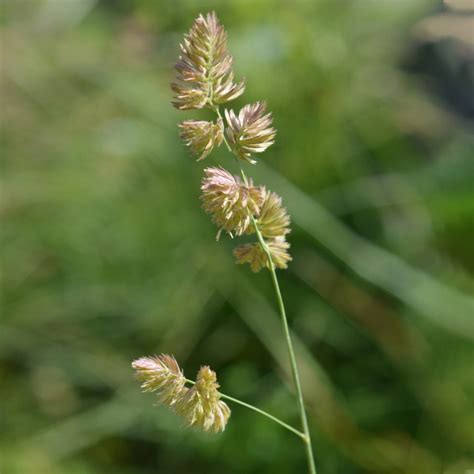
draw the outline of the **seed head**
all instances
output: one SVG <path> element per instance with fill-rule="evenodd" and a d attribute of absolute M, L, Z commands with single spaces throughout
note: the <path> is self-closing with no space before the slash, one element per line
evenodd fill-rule
<path fill-rule="evenodd" d="M 199 427 L 205 431 L 211 431 L 218 432 L 224 430 L 231 413 L 230 409 L 226 403 L 220 400 L 219 385 L 217 382 L 216 373 L 207 366 L 203 366 L 198 372 L 195 385 L 186 391 L 186 393 L 181 397 L 176 406 L 176 412 L 184 417 L 189 426 L 195 426 Z"/>
<path fill-rule="evenodd" d="M 246 231 L 251 229 L 251 215 L 256 216 L 263 201 L 263 197 L 261 189 L 254 186 L 250 179 L 246 184 L 238 177 L 231 174 L 223 168 L 210 167 L 204 170 L 204 176 L 201 187 L 202 193 L 201 197 L 204 210 L 210 214 L 214 223 L 222 230 L 228 232 L 231 236 L 236 235 L 241 235 Z"/>
<path fill-rule="evenodd" d="M 264 102 L 257 102 L 254 104 L 250 104 L 243 107 L 237 116 L 233 110 L 225 110 L 225 114 L 228 126 L 226 133 L 230 144 L 238 157 L 255 165 L 256 161 L 251 158 L 253 153 L 261 153 L 274 143 L 276 131 L 272 126 L 272 120 L 271 113 L 265 114 L 266 106 Z"/>
<path fill-rule="evenodd" d="M 178 364 L 173 356 L 163 354 L 158 356 L 140 358 L 133 362 L 132 366 L 136 371 L 137 377 L 143 381 L 142 385 L 143 391 L 154 391 L 158 392 L 160 403 L 168 406 L 176 413 L 184 418 L 188 425 L 200 427 L 205 431 L 219 432 L 224 430 L 231 413 L 230 409 L 225 402 L 220 400 L 221 395 L 218 391 L 219 385 L 217 381 L 216 373 L 206 366 L 200 368 L 194 387 L 189 388 L 185 387 L 186 379 Z"/>
<path fill-rule="evenodd" d="M 172 83 L 171 86 L 172 90 L 176 93 L 175 98 L 173 105 L 180 110 L 199 109 L 203 108 L 207 104 L 208 98 L 208 92 L 204 88 L 192 87 L 191 85 L 186 87 L 177 83 Z"/>
<path fill-rule="evenodd" d="M 284 236 L 290 232 L 290 218 L 286 210 L 282 205 L 281 197 L 263 187 L 261 187 L 264 198 L 257 221 L 257 223 L 262 234 L 265 238 L 272 239 L 276 238 L 280 236 Z"/>
<path fill-rule="evenodd" d="M 260 243 L 257 242 L 241 245 L 235 248 L 233 252 L 236 259 L 236 263 L 240 264 L 249 263 L 252 271 L 256 273 L 265 267 L 270 268 L 270 266 L 268 258 Z M 276 268 L 285 269 L 287 268 L 287 262 L 292 260 L 288 252 L 290 245 L 283 236 L 279 237 L 266 241 L 269 250 L 274 264 Z"/>
<path fill-rule="evenodd" d="M 194 155 L 198 155 L 198 161 L 203 159 L 208 156 L 215 146 L 220 146 L 223 140 L 223 125 L 221 119 L 216 123 L 205 121 L 186 120 L 179 124 L 180 130 L 180 136 L 185 143 L 191 150 Z"/>
<path fill-rule="evenodd" d="M 176 94 L 173 104 L 176 108 L 183 110 L 190 109 L 200 109 L 207 105 L 212 106 L 230 101 L 241 95 L 244 91 L 245 86 L 243 81 L 238 84 L 234 83 L 232 69 L 233 58 L 227 51 L 227 36 L 223 27 L 219 22 L 216 15 L 213 11 L 205 16 L 201 15 L 196 19 L 181 45 L 181 54 L 175 67 L 177 71 L 177 81 L 171 85 Z"/>
<path fill-rule="evenodd" d="M 136 370 L 136 374 L 139 380 L 143 382 L 141 386 L 144 391 L 150 391 L 158 393 L 160 403 L 171 407 L 175 405 L 177 401 L 183 395 L 185 388 L 184 386 L 186 381 L 184 375 L 174 357 L 166 354 L 162 354 L 159 356 L 143 357 L 136 360 L 132 363 L 132 367 Z"/>

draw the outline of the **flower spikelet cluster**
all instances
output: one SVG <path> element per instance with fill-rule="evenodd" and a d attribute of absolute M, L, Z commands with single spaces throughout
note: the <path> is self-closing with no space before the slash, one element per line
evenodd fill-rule
<path fill-rule="evenodd" d="M 150 391 L 157 392 L 160 403 L 170 406 L 174 406 L 176 402 L 182 395 L 186 380 L 175 358 L 169 355 L 161 354 L 160 356 L 144 357 L 137 359 L 132 363 L 132 367 L 136 370 L 137 378 L 143 382 L 141 386 L 144 391 Z"/>
<path fill-rule="evenodd" d="M 234 249 L 234 256 L 238 264 L 249 263 L 252 271 L 257 272 L 264 268 L 270 268 L 270 264 L 267 252 L 270 253 L 273 263 L 277 269 L 286 269 L 288 262 L 292 260 L 288 250 L 290 245 L 286 240 L 286 236 L 290 231 L 290 218 L 285 208 L 283 207 L 281 197 L 262 186 L 259 188 L 263 197 L 262 204 L 257 215 L 256 223 L 264 239 L 267 251 L 257 242 L 241 245 Z"/>
<path fill-rule="evenodd" d="M 193 154 L 198 156 L 197 161 L 206 158 L 215 146 L 221 146 L 223 139 L 223 125 L 222 120 L 218 120 L 216 123 L 205 121 L 187 120 L 180 123 L 180 137 L 189 148 Z"/>
<path fill-rule="evenodd" d="M 290 218 L 279 196 L 262 186 L 255 186 L 251 180 L 244 181 L 221 167 L 209 167 L 204 170 L 204 176 L 201 187 L 202 193 L 201 198 L 204 210 L 211 215 L 213 221 L 219 228 L 218 239 L 222 229 L 232 236 L 255 233 L 255 223 L 265 241 L 267 249 L 263 249 L 260 242 L 245 244 L 237 247 L 233 252 L 238 264 L 249 263 L 252 271 L 257 272 L 266 267 L 270 268 L 267 250 L 271 255 L 275 268 L 285 269 L 291 258 L 288 252 L 290 246 L 285 237 L 290 231 Z"/>
<path fill-rule="evenodd" d="M 258 272 L 263 268 L 270 268 L 270 263 L 266 252 L 258 242 L 237 246 L 233 252 L 237 263 L 240 264 L 249 263 L 250 267 L 253 272 Z M 276 268 L 285 269 L 287 268 L 287 263 L 292 260 L 288 252 L 290 245 L 282 235 L 266 242 L 268 250 L 271 255 L 273 263 Z"/>
<path fill-rule="evenodd" d="M 265 113 L 266 109 L 265 103 L 261 102 L 245 105 L 240 111 L 237 116 L 233 110 L 225 110 L 225 114 L 228 125 L 226 132 L 229 142 L 236 155 L 240 158 L 255 165 L 256 161 L 252 157 L 253 154 L 263 152 L 274 143 L 276 131 L 272 126 L 272 118 L 271 113 Z"/>
<path fill-rule="evenodd" d="M 183 416 L 189 426 L 195 426 L 199 427 L 205 431 L 219 432 L 224 430 L 231 413 L 230 409 L 226 403 L 220 400 L 219 385 L 217 382 L 216 374 L 208 366 L 204 366 L 199 370 L 195 385 L 192 387 L 180 398 L 176 408 L 177 413 Z"/>
<path fill-rule="evenodd" d="M 263 187 L 262 188 L 263 202 L 258 216 L 257 223 L 263 236 L 269 239 L 284 236 L 290 232 L 290 218 L 286 210 L 282 205 L 282 201 L 281 197 Z"/>
<path fill-rule="evenodd" d="M 226 230 L 231 236 L 236 235 L 238 236 L 253 228 L 252 224 L 251 217 L 257 215 L 263 202 L 263 196 L 261 188 L 255 187 L 250 179 L 245 184 L 239 177 L 234 176 L 223 168 L 219 167 L 209 167 L 204 170 L 204 176 L 201 187 L 202 193 L 201 197 L 204 210 L 211 215 L 214 223 L 218 226 L 220 230 Z"/>
<path fill-rule="evenodd" d="M 211 12 L 205 15 L 199 15 L 181 44 L 181 53 L 176 66 L 177 78 L 172 87 L 176 94 L 174 105 L 180 110 L 208 108 L 217 114 L 217 121 L 185 120 L 180 125 L 180 137 L 199 161 L 206 158 L 214 148 L 224 143 L 236 158 L 252 164 L 257 163 L 254 156 L 267 150 L 275 141 L 276 131 L 273 126 L 271 113 L 267 112 L 265 103 L 260 101 L 246 105 L 237 112 L 227 108 L 222 117 L 219 106 L 240 96 L 244 91 L 244 82 L 235 83 L 232 70 L 233 60 L 227 48 L 227 36 L 215 13 Z M 237 263 L 248 263 L 255 273 L 263 268 L 286 268 L 291 258 L 288 252 L 290 246 L 285 237 L 290 231 L 290 218 L 279 196 L 262 186 L 255 186 L 241 168 L 242 179 L 221 167 L 209 167 L 204 170 L 204 175 L 201 185 L 201 197 L 202 205 L 219 229 L 217 240 L 223 231 L 233 237 L 245 234 L 259 234 L 257 242 L 242 245 L 233 250 Z"/>
<path fill-rule="evenodd" d="M 163 354 L 159 356 L 142 357 L 134 361 L 132 365 L 136 372 L 137 378 L 143 382 L 141 386 L 144 391 L 157 391 L 160 403 L 169 407 L 177 414 L 183 417 L 189 426 L 195 426 L 207 431 L 219 432 L 224 430 L 231 413 L 230 407 L 220 399 L 221 395 L 218 391 L 217 374 L 207 366 L 200 367 L 195 384 L 190 388 L 185 386 L 187 380 L 173 356 Z"/>
<path fill-rule="evenodd" d="M 173 104 L 176 108 L 183 110 L 192 109 L 200 109 L 208 105 L 212 107 L 232 100 L 240 96 L 244 91 L 245 86 L 243 81 L 235 84 L 232 69 L 233 59 L 227 49 L 227 36 L 223 27 L 219 22 L 216 15 L 213 11 L 205 16 L 199 15 L 186 35 L 183 42 L 180 46 L 181 52 L 179 59 L 175 67 L 177 71 L 177 81 L 171 85 L 176 95 Z"/>

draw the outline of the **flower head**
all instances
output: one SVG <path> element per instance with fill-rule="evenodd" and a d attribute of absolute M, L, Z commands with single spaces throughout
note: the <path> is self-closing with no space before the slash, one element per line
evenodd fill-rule
<path fill-rule="evenodd" d="M 184 375 L 174 357 L 166 354 L 161 354 L 160 356 L 142 357 L 136 360 L 132 363 L 132 367 L 136 370 L 137 377 L 143 382 L 141 386 L 144 391 L 154 391 L 158 392 L 160 402 L 165 405 L 173 406 L 186 390 L 184 386 L 186 381 Z"/>
<path fill-rule="evenodd" d="M 240 264 L 249 263 L 250 267 L 253 272 L 258 272 L 265 267 L 270 268 L 269 258 L 259 242 L 241 245 L 235 248 L 233 252 L 236 259 L 236 263 Z M 290 245 L 283 236 L 282 236 L 266 241 L 267 246 L 271 255 L 274 264 L 276 268 L 285 269 L 287 268 L 287 262 L 291 261 L 291 257 L 288 252 Z"/>
<path fill-rule="evenodd" d="M 194 386 L 190 388 L 185 387 L 186 379 L 178 364 L 173 356 L 163 354 L 158 356 L 140 358 L 131 363 L 139 379 L 143 381 L 142 388 L 146 391 L 157 391 L 159 395 L 159 401 L 170 408 L 179 415 L 184 417 L 189 426 L 197 426 L 206 431 L 220 432 L 224 430 L 231 412 L 226 403 L 220 400 L 221 395 L 218 391 L 219 385 L 217 381 L 216 373 L 206 366 L 202 367 L 199 371 Z"/>
<path fill-rule="evenodd" d="M 173 104 L 176 108 L 183 110 L 203 108 L 206 104 L 213 105 L 227 102 L 236 98 L 242 94 L 245 86 L 243 81 L 237 84 L 233 80 L 232 66 L 233 60 L 227 49 L 227 34 L 218 20 L 216 15 L 213 11 L 205 16 L 201 15 L 196 19 L 181 45 L 181 54 L 175 67 L 177 71 L 177 82 L 173 83 L 172 87 L 176 94 Z"/>
<path fill-rule="evenodd" d="M 248 230 L 251 224 L 251 215 L 257 215 L 263 200 L 262 192 L 260 188 L 254 186 L 250 179 L 246 184 L 239 178 L 231 174 L 223 168 L 210 167 L 205 169 L 201 188 L 202 192 L 201 198 L 203 203 L 203 208 L 211 215 L 214 222 L 221 230 L 225 230 L 231 235 L 241 235 Z"/>
<path fill-rule="evenodd" d="M 176 93 L 175 98 L 173 105 L 180 110 L 199 109 L 203 108 L 207 104 L 208 98 L 208 93 L 204 90 L 200 88 L 196 87 L 188 86 L 184 86 L 177 83 L 172 83 L 171 86 L 172 90 Z"/>
<path fill-rule="evenodd" d="M 216 123 L 205 121 L 186 120 L 179 124 L 181 137 L 185 143 L 191 150 L 193 154 L 198 155 L 198 161 L 206 158 L 215 146 L 220 146 L 223 140 L 223 125 L 221 119 Z"/>
<path fill-rule="evenodd" d="M 184 417 L 189 426 L 196 426 L 201 428 L 205 431 L 211 431 L 218 432 L 224 430 L 231 413 L 230 409 L 226 403 L 220 400 L 219 385 L 217 381 L 216 373 L 207 366 L 203 366 L 198 372 L 195 385 L 186 391 L 186 392 L 180 399 L 176 406 L 176 412 Z"/>
<path fill-rule="evenodd" d="M 272 239 L 280 236 L 284 236 L 290 232 L 290 218 L 286 210 L 282 205 L 281 197 L 275 193 L 267 190 L 266 188 L 262 188 L 262 193 L 264 197 L 262 205 L 258 216 L 257 223 L 262 234 L 265 238 Z"/>
<path fill-rule="evenodd" d="M 271 113 L 265 114 L 266 106 L 262 101 L 244 106 L 237 116 L 233 110 L 225 110 L 225 114 L 228 126 L 226 133 L 230 143 L 234 151 L 238 157 L 251 163 L 257 163 L 250 157 L 255 153 L 261 153 L 274 143 L 276 131 L 272 126 L 272 120 Z"/>

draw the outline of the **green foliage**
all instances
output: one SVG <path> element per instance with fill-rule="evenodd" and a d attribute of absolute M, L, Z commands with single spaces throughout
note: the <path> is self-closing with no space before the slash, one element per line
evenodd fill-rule
<path fill-rule="evenodd" d="M 465 119 L 448 110 L 422 79 L 404 71 L 400 64 L 416 45 L 413 30 L 418 21 L 432 13 L 437 2 L 424 0 L 347 2 L 328 0 L 202 2 L 137 0 L 133 2 L 9 0 L 2 3 L 2 122 L 0 139 L 2 160 L 2 307 L 0 329 L 0 375 L 2 382 L 2 417 L 0 470 L 8 474 L 277 473 L 304 472 L 305 462 L 299 440 L 269 421 L 235 405 L 225 434 L 214 436 L 182 428 L 173 415 L 153 404 L 131 378 L 130 361 L 144 354 L 171 352 L 190 374 L 203 362 L 218 370 L 222 391 L 250 402 L 297 425 L 293 397 L 277 377 L 291 386 L 285 347 L 266 272 L 255 275 L 233 263 L 231 239 L 215 243 L 215 230 L 198 203 L 201 166 L 231 163 L 223 149 L 196 165 L 179 140 L 177 124 L 183 116 L 171 107 L 170 81 L 181 35 L 204 8 L 215 9 L 227 29 L 237 77 L 247 77 L 246 101 L 266 100 L 278 131 L 275 144 L 251 173 L 283 197 L 292 218 L 292 262 L 280 278 L 295 334 L 320 473 L 457 473 L 473 467 L 474 421 L 473 338 L 474 242 L 472 142 Z"/>

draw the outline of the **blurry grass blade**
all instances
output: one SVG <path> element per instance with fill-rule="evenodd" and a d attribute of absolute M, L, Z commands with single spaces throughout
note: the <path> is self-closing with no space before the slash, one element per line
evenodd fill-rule
<path fill-rule="evenodd" d="M 343 261 L 356 273 L 368 281 L 398 298 L 410 308 L 446 330 L 463 338 L 474 339 L 474 298 L 464 294 L 456 289 L 448 287 L 430 275 L 410 265 L 397 256 L 379 247 L 348 229 L 316 202 L 278 173 L 262 163 L 258 172 L 264 173 L 273 188 L 280 189 L 288 206 L 294 222 L 311 235 L 335 255 Z"/>

